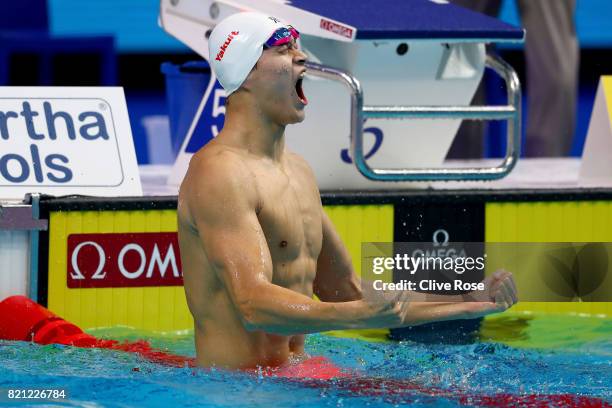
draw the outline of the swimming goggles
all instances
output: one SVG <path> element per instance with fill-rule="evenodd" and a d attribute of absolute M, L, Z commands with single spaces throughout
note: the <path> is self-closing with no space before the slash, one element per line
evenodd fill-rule
<path fill-rule="evenodd" d="M 277 29 L 268 40 L 264 43 L 264 48 L 268 48 L 283 45 L 290 42 L 293 39 L 297 40 L 300 36 L 298 31 L 290 25 Z"/>

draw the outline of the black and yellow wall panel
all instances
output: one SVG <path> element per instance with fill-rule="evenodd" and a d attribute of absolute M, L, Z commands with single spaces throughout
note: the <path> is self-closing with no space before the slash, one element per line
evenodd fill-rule
<path fill-rule="evenodd" d="M 188 310 L 182 286 L 121 288 L 99 288 L 71 289 L 67 287 L 67 239 L 70 234 L 95 233 L 166 232 L 177 232 L 176 210 L 137 210 L 135 211 L 70 211 L 52 212 L 50 216 L 48 296 L 48 306 L 50 310 L 84 328 L 120 326 L 127 326 L 158 331 L 186 329 L 193 327 L 191 317 Z"/>
<path fill-rule="evenodd" d="M 510 191 L 455 191 L 356 192 L 326 193 L 322 195 L 324 207 L 350 252 L 356 272 L 361 270 L 361 242 L 422 241 L 432 239 L 428 235 L 438 222 L 454 222 L 456 234 L 451 240 L 498 242 L 612 242 L 612 190 Z M 42 267 L 39 282 L 39 291 L 50 310 L 85 328 L 123 326 L 156 331 L 171 331 L 193 328 L 192 320 L 186 304 L 183 288 L 179 286 L 69 289 L 67 285 L 67 239 L 70 234 L 95 233 L 176 232 L 176 197 L 118 198 L 70 198 L 44 198 L 41 203 L 42 216 L 50 218 L 50 227 L 39 253 Z M 605 302 L 519 303 L 513 310 L 612 315 L 612 304 Z M 426 214 L 427 221 L 422 221 L 418 214 Z M 517 279 L 523 279 L 520 271 L 516 270 Z"/>
<path fill-rule="evenodd" d="M 593 200 L 591 201 L 546 201 L 524 202 L 495 202 L 486 204 L 485 219 L 485 242 L 519 243 L 612 242 L 612 201 Z M 517 311 L 527 311 L 557 313 L 582 313 L 612 316 L 612 303 L 607 301 L 567 302 L 544 301 L 542 302 L 520 302 L 512 310 Z M 516 268 L 512 268 L 518 287 L 529 287 L 545 296 L 546 291 L 551 291 L 542 282 L 533 276 L 533 269 L 527 266 L 520 268 L 521 256 L 515 259 Z M 609 299 L 612 292 L 612 274 L 608 274 L 598 291 L 599 299 Z M 551 293 L 551 300 L 556 294 Z"/>
<path fill-rule="evenodd" d="M 361 274 L 361 246 L 363 242 L 392 242 L 394 231 L 394 210 L 393 205 L 326 205 L 324 208 L 338 232 L 352 257 L 353 265 L 357 274 Z"/>

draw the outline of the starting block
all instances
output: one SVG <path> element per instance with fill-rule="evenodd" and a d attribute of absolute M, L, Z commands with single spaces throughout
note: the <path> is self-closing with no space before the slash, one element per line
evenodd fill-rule
<path fill-rule="evenodd" d="M 307 76 L 302 87 L 309 100 L 305 122 L 286 128 L 287 147 L 303 156 L 312 166 L 321 189 L 358 189 L 405 188 L 413 181 L 460 180 L 492 180 L 502 178 L 510 172 L 518 160 L 520 150 L 521 94 L 520 84 L 514 70 L 500 58 L 486 55 L 485 44 L 524 41 L 524 30 L 454 5 L 444 0 L 368 1 L 359 2 L 318 0 L 161 0 L 159 22 L 162 28 L 206 59 L 208 55 L 207 37 L 216 24 L 231 14 L 244 11 L 257 11 L 275 16 L 295 26 L 301 34 L 301 45 L 309 57 Z M 466 120 L 504 120 L 508 122 L 506 156 L 497 167 L 450 168 L 441 166 L 461 121 Z M 189 129 L 169 180 L 170 184 L 179 184 L 186 171 L 191 155 L 217 134 L 223 123 L 225 93 L 213 75 Z M 508 101 L 504 106 L 469 106 L 470 102 L 486 68 L 491 69 L 506 82 Z"/>

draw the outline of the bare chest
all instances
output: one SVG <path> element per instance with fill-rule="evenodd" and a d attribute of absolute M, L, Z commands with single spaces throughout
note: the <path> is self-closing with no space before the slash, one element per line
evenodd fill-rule
<path fill-rule="evenodd" d="M 316 262 L 322 245 L 322 232 L 321 205 L 320 198 L 315 181 L 309 174 L 305 174 L 294 168 L 289 168 L 284 171 L 276 171 L 264 172 L 267 177 L 258 177 L 258 189 L 260 193 L 261 201 L 258 217 L 266 238 L 275 267 L 287 266 L 296 261 L 305 262 Z"/>

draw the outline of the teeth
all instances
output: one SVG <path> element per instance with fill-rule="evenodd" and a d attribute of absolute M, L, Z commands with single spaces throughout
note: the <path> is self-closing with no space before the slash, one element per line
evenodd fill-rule
<path fill-rule="evenodd" d="M 305 72 L 302 72 L 299 76 L 300 79 L 303 79 L 305 76 Z"/>

